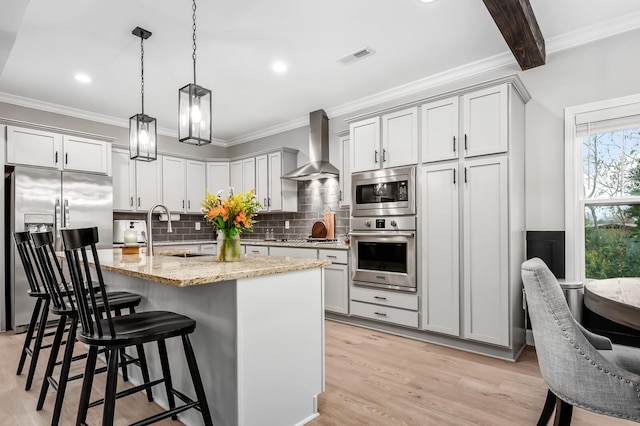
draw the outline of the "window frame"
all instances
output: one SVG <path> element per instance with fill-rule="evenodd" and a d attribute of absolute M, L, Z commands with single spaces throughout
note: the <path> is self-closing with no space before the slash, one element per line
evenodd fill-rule
<path fill-rule="evenodd" d="M 636 204 L 640 203 L 640 197 L 623 197 L 612 199 L 593 200 L 585 204 L 583 193 L 583 148 L 582 139 L 578 139 L 576 132 L 576 117 L 581 114 L 595 113 L 600 110 L 615 109 L 620 111 L 620 116 L 624 115 L 625 109 L 634 111 L 640 109 L 640 94 L 627 96 L 565 108 L 564 118 L 565 130 L 565 264 L 565 276 L 567 280 L 585 282 L 585 266 L 584 209 L 586 204 L 606 205 L 621 204 Z"/>

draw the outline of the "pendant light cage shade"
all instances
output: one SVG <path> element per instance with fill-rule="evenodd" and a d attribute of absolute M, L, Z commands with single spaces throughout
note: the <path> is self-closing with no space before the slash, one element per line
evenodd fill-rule
<path fill-rule="evenodd" d="M 179 89 L 179 141 L 185 143 L 196 145 L 203 145 L 211 143 L 212 123 L 212 95 L 211 91 L 196 84 L 189 84 Z"/>
<path fill-rule="evenodd" d="M 130 158 L 141 161 L 153 161 L 157 159 L 157 126 L 156 119 L 145 114 L 136 114 L 130 118 L 129 128 L 130 146 Z"/>

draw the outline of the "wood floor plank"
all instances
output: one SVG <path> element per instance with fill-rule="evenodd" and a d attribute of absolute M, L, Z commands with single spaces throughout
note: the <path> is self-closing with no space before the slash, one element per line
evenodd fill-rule
<path fill-rule="evenodd" d="M 535 425 L 546 396 L 546 386 L 540 374 L 534 349 L 528 347 L 517 362 L 509 362 L 359 327 L 325 321 L 326 355 L 325 368 L 326 390 L 318 399 L 320 416 L 311 422 L 309 426 L 467 426 L 472 425 L 501 426 Z M 0 332 L 0 425 L 49 425 L 56 393 L 51 391 L 41 412 L 35 409 L 48 352 L 43 352 L 31 391 L 23 391 L 26 375 L 16 376 L 15 372 L 24 336 Z M 117 401 L 115 425 L 125 425 L 161 411 L 160 407 L 147 401 L 143 392 Z M 636 423 L 599 415 L 574 407 L 573 426 L 629 426 Z M 60 425 L 74 425 L 81 383 L 75 380 L 68 387 Z M 103 396 L 104 375 L 98 375 L 94 384 L 92 400 Z M 101 423 L 101 408 L 89 409 L 88 423 L 96 425 Z M 72 374 L 83 371 L 83 361 L 73 364 Z M 158 425 L 177 425 L 172 420 L 165 420 Z M 76 350 L 80 353 L 85 348 L 78 344 Z M 119 389 L 129 385 L 119 382 Z"/>

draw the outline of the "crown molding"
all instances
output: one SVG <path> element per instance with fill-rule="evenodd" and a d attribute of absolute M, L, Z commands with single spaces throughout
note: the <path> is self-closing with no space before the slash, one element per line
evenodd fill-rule
<path fill-rule="evenodd" d="M 309 118 L 307 114 L 306 116 L 293 119 L 277 125 L 271 126 L 267 128 L 252 132 L 236 137 L 227 140 L 226 146 L 232 146 L 237 145 L 273 135 L 305 126 L 309 126 Z"/>
<path fill-rule="evenodd" d="M 548 54 L 558 52 L 594 42 L 598 40 L 610 37 L 640 28 L 640 11 L 632 13 L 616 18 L 589 26 L 576 31 L 563 34 L 559 36 L 550 38 L 545 41 Z"/>

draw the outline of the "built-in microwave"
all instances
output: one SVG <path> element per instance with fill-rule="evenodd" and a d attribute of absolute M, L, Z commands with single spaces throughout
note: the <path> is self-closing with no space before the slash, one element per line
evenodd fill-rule
<path fill-rule="evenodd" d="M 410 215 L 415 214 L 415 180 L 416 170 L 414 166 L 357 173 L 352 174 L 352 216 L 377 216 Z"/>

